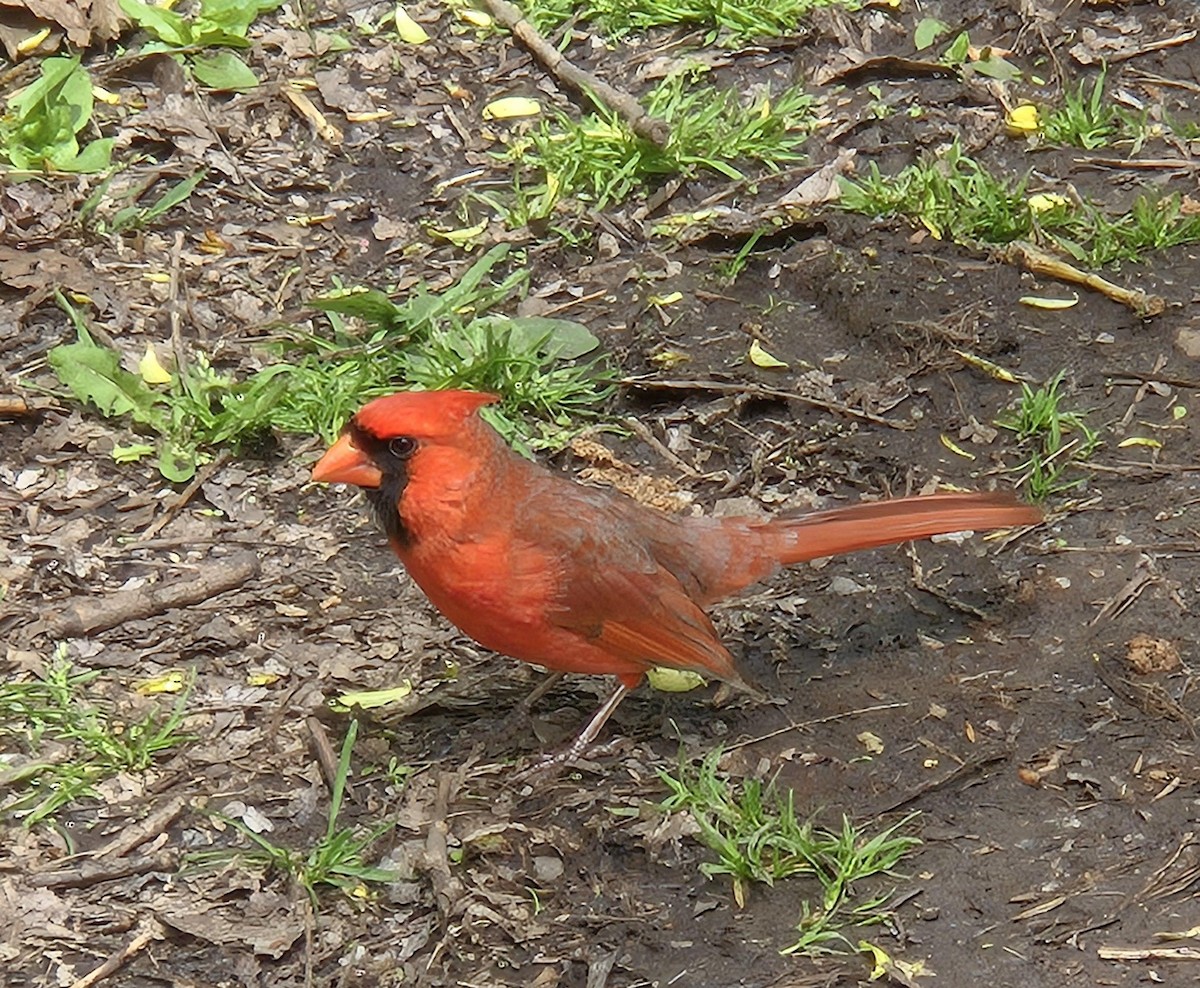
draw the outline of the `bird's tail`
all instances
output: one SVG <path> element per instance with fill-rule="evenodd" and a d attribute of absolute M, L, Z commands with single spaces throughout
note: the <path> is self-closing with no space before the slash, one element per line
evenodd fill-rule
<path fill-rule="evenodd" d="M 680 553 L 675 572 L 685 574 L 695 598 L 704 605 L 714 602 L 768 577 L 782 566 L 959 531 L 981 531 L 1035 524 L 1043 520 L 1041 511 L 1006 494 L 983 492 L 949 492 L 858 504 L 797 515 L 778 515 L 768 520 L 737 518 L 712 519 L 712 527 L 675 550 Z"/>
<path fill-rule="evenodd" d="M 785 565 L 960 531 L 980 531 L 1036 524 L 1042 520 L 1042 510 L 1018 501 L 1010 495 L 990 492 L 948 492 L 924 496 L 913 496 L 830 509 L 792 517 L 782 516 L 774 519 L 766 526 L 777 539 L 778 563 Z"/>

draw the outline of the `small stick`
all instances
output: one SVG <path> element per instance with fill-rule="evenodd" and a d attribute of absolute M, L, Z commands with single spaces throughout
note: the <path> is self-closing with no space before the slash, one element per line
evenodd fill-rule
<path fill-rule="evenodd" d="M 101 599 L 84 599 L 66 604 L 61 613 L 45 622 L 45 631 L 56 639 L 77 637 L 108 629 L 129 621 L 155 616 L 173 608 L 193 605 L 239 586 L 259 573 L 258 556 L 248 551 L 198 567 L 198 573 L 177 579 L 165 585 L 150 585 L 131 590 L 118 591 Z"/>
<path fill-rule="evenodd" d="M 733 743 L 724 747 L 726 752 L 752 745 L 777 737 L 794 730 L 803 730 L 813 726 L 835 722 L 843 719 L 886 710 L 905 708 L 909 706 L 909 702 L 890 702 L 844 711 L 839 713 L 788 725 L 765 734 Z"/>
<path fill-rule="evenodd" d="M 420 870 L 426 874 L 433 889 L 438 910 L 444 919 L 450 919 L 465 907 L 463 891 L 460 880 L 452 873 L 449 862 L 447 837 L 450 831 L 447 821 L 449 800 L 452 786 L 458 788 L 452 774 L 443 770 L 438 776 L 437 792 L 434 802 L 424 849 L 420 857 Z"/>
<path fill-rule="evenodd" d="M 1180 378 L 1155 372 L 1149 373 L 1134 371 L 1106 371 L 1102 372 L 1106 378 L 1110 378 L 1113 384 L 1125 384 L 1126 382 L 1157 383 L 1184 389 L 1200 390 L 1200 381 L 1192 379 Z"/>
<path fill-rule="evenodd" d="M 1190 30 L 1169 38 L 1145 44 L 1145 45 L 1123 51 L 1114 52 L 1107 55 L 1108 62 L 1113 63 L 1129 60 L 1152 52 L 1181 46 L 1191 42 L 1197 38 L 1198 32 L 1194 30 Z"/>
<path fill-rule="evenodd" d="M 1097 949 L 1097 956 L 1102 959 L 1127 961 L 1136 960 L 1200 960 L 1200 948 L 1183 946 L 1139 948 L 1110 946 L 1102 946 Z"/>
<path fill-rule="evenodd" d="M 1076 158 L 1075 163 L 1085 167 L 1110 168 L 1120 170 L 1160 170 L 1175 170 L 1194 171 L 1198 166 L 1197 162 L 1179 158 L 1145 159 L 1130 159 L 1094 157 L 1090 158 Z"/>
<path fill-rule="evenodd" d="M 959 763 L 940 777 L 923 782 L 910 792 L 888 804 L 871 808 L 871 815 L 875 817 L 894 812 L 935 791 L 940 790 L 965 778 L 976 774 L 996 763 L 1005 761 L 1011 757 L 1012 751 L 1006 748 L 984 752 L 975 757 Z"/>
<path fill-rule="evenodd" d="M 154 854 L 100 861 L 86 861 L 76 867 L 32 874 L 27 877 L 27 882 L 34 887 L 55 889 L 72 888 L 86 888 L 106 882 L 154 871 L 175 871 L 179 862 L 179 854 L 172 850 Z"/>
<path fill-rule="evenodd" d="M 698 478 L 702 476 L 699 471 L 689 464 L 659 440 L 644 423 L 635 417 L 629 416 L 621 420 L 627 426 L 669 463 L 673 465 L 685 475 L 691 478 Z"/>
<path fill-rule="evenodd" d="M 620 386 L 648 390 L 676 390 L 707 391 L 722 394 L 744 395 L 748 397 L 796 401 L 824 410 L 867 421 L 902 431 L 912 431 L 915 427 L 914 423 L 894 420 L 839 403 L 826 401 L 796 393 L 749 383 L 724 382 L 709 380 L 662 380 L 650 378 L 626 378 L 617 382 Z"/>
<path fill-rule="evenodd" d="M 574 65 L 535 30 L 519 9 L 507 0 L 483 0 L 484 5 L 495 20 L 504 25 L 541 64 L 559 81 L 582 95 L 601 108 L 608 107 L 628 124 L 635 134 L 661 148 L 666 146 L 670 138 L 670 128 L 666 121 L 650 115 L 632 95 L 618 90 L 594 75 Z"/>
<path fill-rule="evenodd" d="M 164 511 L 160 516 L 148 525 L 139 537 L 139 543 L 152 538 L 174 519 L 178 512 L 184 508 L 201 488 L 229 459 L 229 452 L 222 450 L 214 460 L 200 468 L 189 484 Z"/>
<path fill-rule="evenodd" d="M 1132 477 L 1171 476 L 1200 472 L 1200 464 L 1152 463 L 1141 463 L 1129 461 L 1122 461 L 1115 465 L 1106 465 L 1087 462 L 1080 462 L 1073 465 L 1096 472 L 1113 474 Z"/>
<path fill-rule="evenodd" d="M 126 946 L 111 956 L 99 966 L 73 983 L 70 988 L 89 988 L 112 975 L 150 944 L 153 940 L 162 938 L 163 930 L 157 920 L 152 918 L 144 923 L 141 929 Z"/>
<path fill-rule="evenodd" d="M 1140 318 L 1147 319 L 1165 312 L 1166 304 L 1162 296 L 1152 295 L 1140 290 L 1132 290 L 1120 287 L 1095 274 L 1085 272 L 1038 249 L 1026 242 L 1013 241 L 1000 254 L 1005 263 L 1022 264 L 1032 272 L 1087 287 L 1131 308 Z"/>
<path fill-rule="evenodd" d="M 164 832 L 182 812 L 185 804 L 181 797 L 175 797 L 137 823 L 123 830 L 112 840 L 92 852 L 93 858 L 119 858 L 140 845 Z"/>
<path fill-rule="evenodd" d="M 330 741 L 324 726 L 316 716 L 309 716 L 306 720 L 306 724 L 313 742 L 319 765 L 328 787 L 332 792 L 338 774 L 339 758 Z"/>

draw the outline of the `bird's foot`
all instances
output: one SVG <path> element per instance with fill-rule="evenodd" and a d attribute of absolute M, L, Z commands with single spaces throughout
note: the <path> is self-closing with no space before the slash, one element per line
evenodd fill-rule
<path fill-rule="evenodd" d="M 577 738 L 570 746 L 555 753 L 540 755 L 528 765 L 510 777 L 513 782 L 519 784 L 532 781 L 545 782 L 555 778 L 566 769 L 579 762 L 585 755 L 589 756 L 588 760 L 614 752 L 622 742 L 618 739 L 599 745 L 592 745 L 590 741 L 581 745 Z"/>
<path fill-rule="evenodd" d="M 514 781 L 523 781 L 535 777 L 543 779 L 557 775 L 566 764 L 576 760 L 591 747 L 603 726 L 630 690 L 624 683 L 618 683 L 617 687 L 570 746 L 555 755 L 547 756 L 520 772 L 514 777 Z"/>

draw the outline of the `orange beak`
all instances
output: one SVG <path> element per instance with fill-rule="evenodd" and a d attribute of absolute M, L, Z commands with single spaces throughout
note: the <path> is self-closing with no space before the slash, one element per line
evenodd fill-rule
<path fill-rule="evenodd" d="M 348 435 L 343 435 L 325 453 L 313 468 L 312 480 L 317 482 L 353 484 L 365 488 L 378 488 L 382 482 L 382 474 L 369 458 L 353 445 Z"/>

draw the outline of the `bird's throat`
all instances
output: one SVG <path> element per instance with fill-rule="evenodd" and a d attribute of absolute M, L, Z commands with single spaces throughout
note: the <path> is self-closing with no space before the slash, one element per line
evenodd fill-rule
<path fill-rule="evenodd" d="M 401 500 L 409 479 L 407 470 L 401 465 L 393 465 L 392 469 L 384 472 L 382 482 L 379 487 L 365 490 L 366 497 L 371 504 L 377 519 L 391 542 L 399 548 L 407 549 L 413 545 L 414 539 L 412 530 L 407 526 L 401 513 Z"/>

